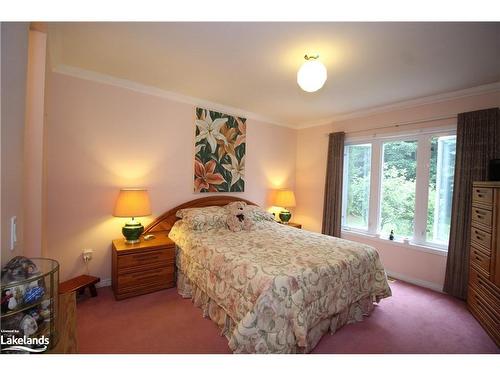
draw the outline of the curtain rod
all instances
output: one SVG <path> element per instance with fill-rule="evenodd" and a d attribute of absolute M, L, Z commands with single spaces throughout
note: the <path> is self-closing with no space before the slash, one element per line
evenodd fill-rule
<path fill-rule="evenodd" d="M 383 129 L 395 128 L 422 123 L 436 121 L 440 120 L 453 119 L 457 118 L 457 114 L 453 114 L 449 115 L 430 118 L 411 121 L 398 123 L 390 125 L 380 127 L 361 130 L 349 131 L 345 131 L 346 135 L 349 135 L 359 133 L 370 132 Z"/>

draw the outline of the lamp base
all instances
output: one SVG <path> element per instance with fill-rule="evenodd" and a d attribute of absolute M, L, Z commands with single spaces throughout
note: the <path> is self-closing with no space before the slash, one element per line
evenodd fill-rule
<path fill-rule="evenodd" d="M 289 211 L 285 209 L 279 213 L 279 217 L 282 223 L 284 224 L 288 224 L 289 220 L 290 220 L 292 215 Z"/>
<path fill-rule="evenodd" d="M 127 244 L 133 244 L 140 243 L 140 239 L 136 239 L 138 240 L 125 240 L 124 242 Z"/>
<path fill-rule="evenodd" d="M 122 233 L 126 239 L 125 243 L 129 244 L 133 244 L 141 242 L 140 241 L 140 235 L 143 233 L 144 229 L 143 225 L 139 222 L 138 222 L 133 217 L 131 221 L 126 223 L 124 227 L 122 227 Z"/>

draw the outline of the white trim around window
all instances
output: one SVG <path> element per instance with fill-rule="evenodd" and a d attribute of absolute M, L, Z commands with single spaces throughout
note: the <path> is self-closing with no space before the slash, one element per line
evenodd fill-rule
<path fill-rule="evenodd" d="M 431 254 L 443 256 L 447 256 L 447 249 L 434 246 L 433 245 L 417 244 L 411 241 L 405 242 L 399 239 L 394 240 L 394 241 L 382 238 L 377 235 L 370 234 L 366 232 L 363 232 L 345 228 L 342 228 L 342 234 L 346 235 L 347 239 L 358 240 L 362 242 L 364 238 L 376 242 L 382 245 L 388 245 L 395 246 L 401 248 L 425 252 Z"/>
<path fill-rule="evenodd" d="M 429 186 L 431 151 L 430 142 L 431 137 L 456 136 L 456 125 L 451 125 L 444 128 L 430 129 L 414 131 L 410 133 L 386 134 L 352 138 L 346 137 L 345 146 L 362 145 L 371 145 L 370 184 L 368 208 L 368 220 L 367 229 L 351 228 L 345 225 L 347 198 L 347 190 L 346 171 L 344 171 L 343 202 L 342 216 L 343 214 L 342 229 L 346 234 L 362 237 L 367 236 L 378 241 L 394 243 L 395 245 L 442 255 L 447 253 L 447 244 L 426 241 L 426 235 L 429 195 Z M 395 242 L 380 236 L 382 167 L 383 163 L 383 144 L 388 141 L 417 141 L 417 151 L 415 199 L 415 209 L 414 232 L 411 238 L 405 239 L 396 236 Z"/>

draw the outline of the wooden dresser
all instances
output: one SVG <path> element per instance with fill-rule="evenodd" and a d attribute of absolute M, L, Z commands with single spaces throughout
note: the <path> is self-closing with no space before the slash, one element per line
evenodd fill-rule
<path fill-rule="evenodd" d="M 288 224 L 284 224 L 284 225 L 288 225 L 288 226 L 300 229 L 302 228 L 302 225 L 298 223 L 290 222 Z M 282 222 L 281 224 L 283 224 Z"/>
<path fill-rule="evenodd" d="M 156 232 L 153 240 L 145 241 L 141 236 L 141 242 L 134 244 L 126 244 L 124 239 L 113 240 L 112 245 L 112 283 L 114 294 L 116 299 L 122 299 L 138 295 L 152 292 L 175 286 L 175 245 L 167 236 L 167 232 Z"/>
<path fill-rule="evenodd" d="M 473 184 L 472 203 L 471 242 L 470 251 L 469 285 L 467 301 L 470 311 L 500 347 L 500 182 L 476 182 Z"/>

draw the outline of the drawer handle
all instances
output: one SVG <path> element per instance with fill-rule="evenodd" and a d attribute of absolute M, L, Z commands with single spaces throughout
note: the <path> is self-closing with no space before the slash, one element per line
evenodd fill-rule
<path fill-rule="evenodd" d="M 479 219 L 483 218 L 481 217 L 483 216 L 478 214 L 477 217 Z"/>
<path fill-rule="evenodd" d="M 156 275 L 150 275 L 152 276 L 147 276 L 136 278 L 136 280 L 144 280 L 155 279 L 157 278 Z"/>
<path fill-rule="evenodd" d="M 149 279 L 156 278 L 161 274 L 159 273 L 155 273 L 155 274 L 140 276 L 136 276 L 138 277 L 134 276 L 135 281 L 136 280 L 145 280 Z"/>
<path fill-rule="evenodd" d="M 480 236 L 476 236 L 476 239 L 481 241 L 484 239 Z"/>
<path fill-rule="evenodd" d="M 478 198 L 479 196 L 480 198 L 484 196 L 482 194 L 478 194 Z"/>
<path fill-rule="evenodd" d="M 488 287 L 488 285 L 482 276 L 478 275 L 478 284 L 484 287 Z"/>
<path fill-rule="evenodd" d="M 153 260 L 159 258 L 159 255 L 152 256 L 148 254 L 146 255 L 134 255 L 134 259 L 141 260 L 145 259 L 149 259 Z"/>
<path fill-rule="evenodd" d="M 159 271 L 149 272 L 147 273 L 149 274 L 143 275 L 145 274 L 141 275 L 133 275 L 134 278 L 138 278 L 148 276 L 154 276 L 162 272 L 161 271 L 160 269 Z"/>

